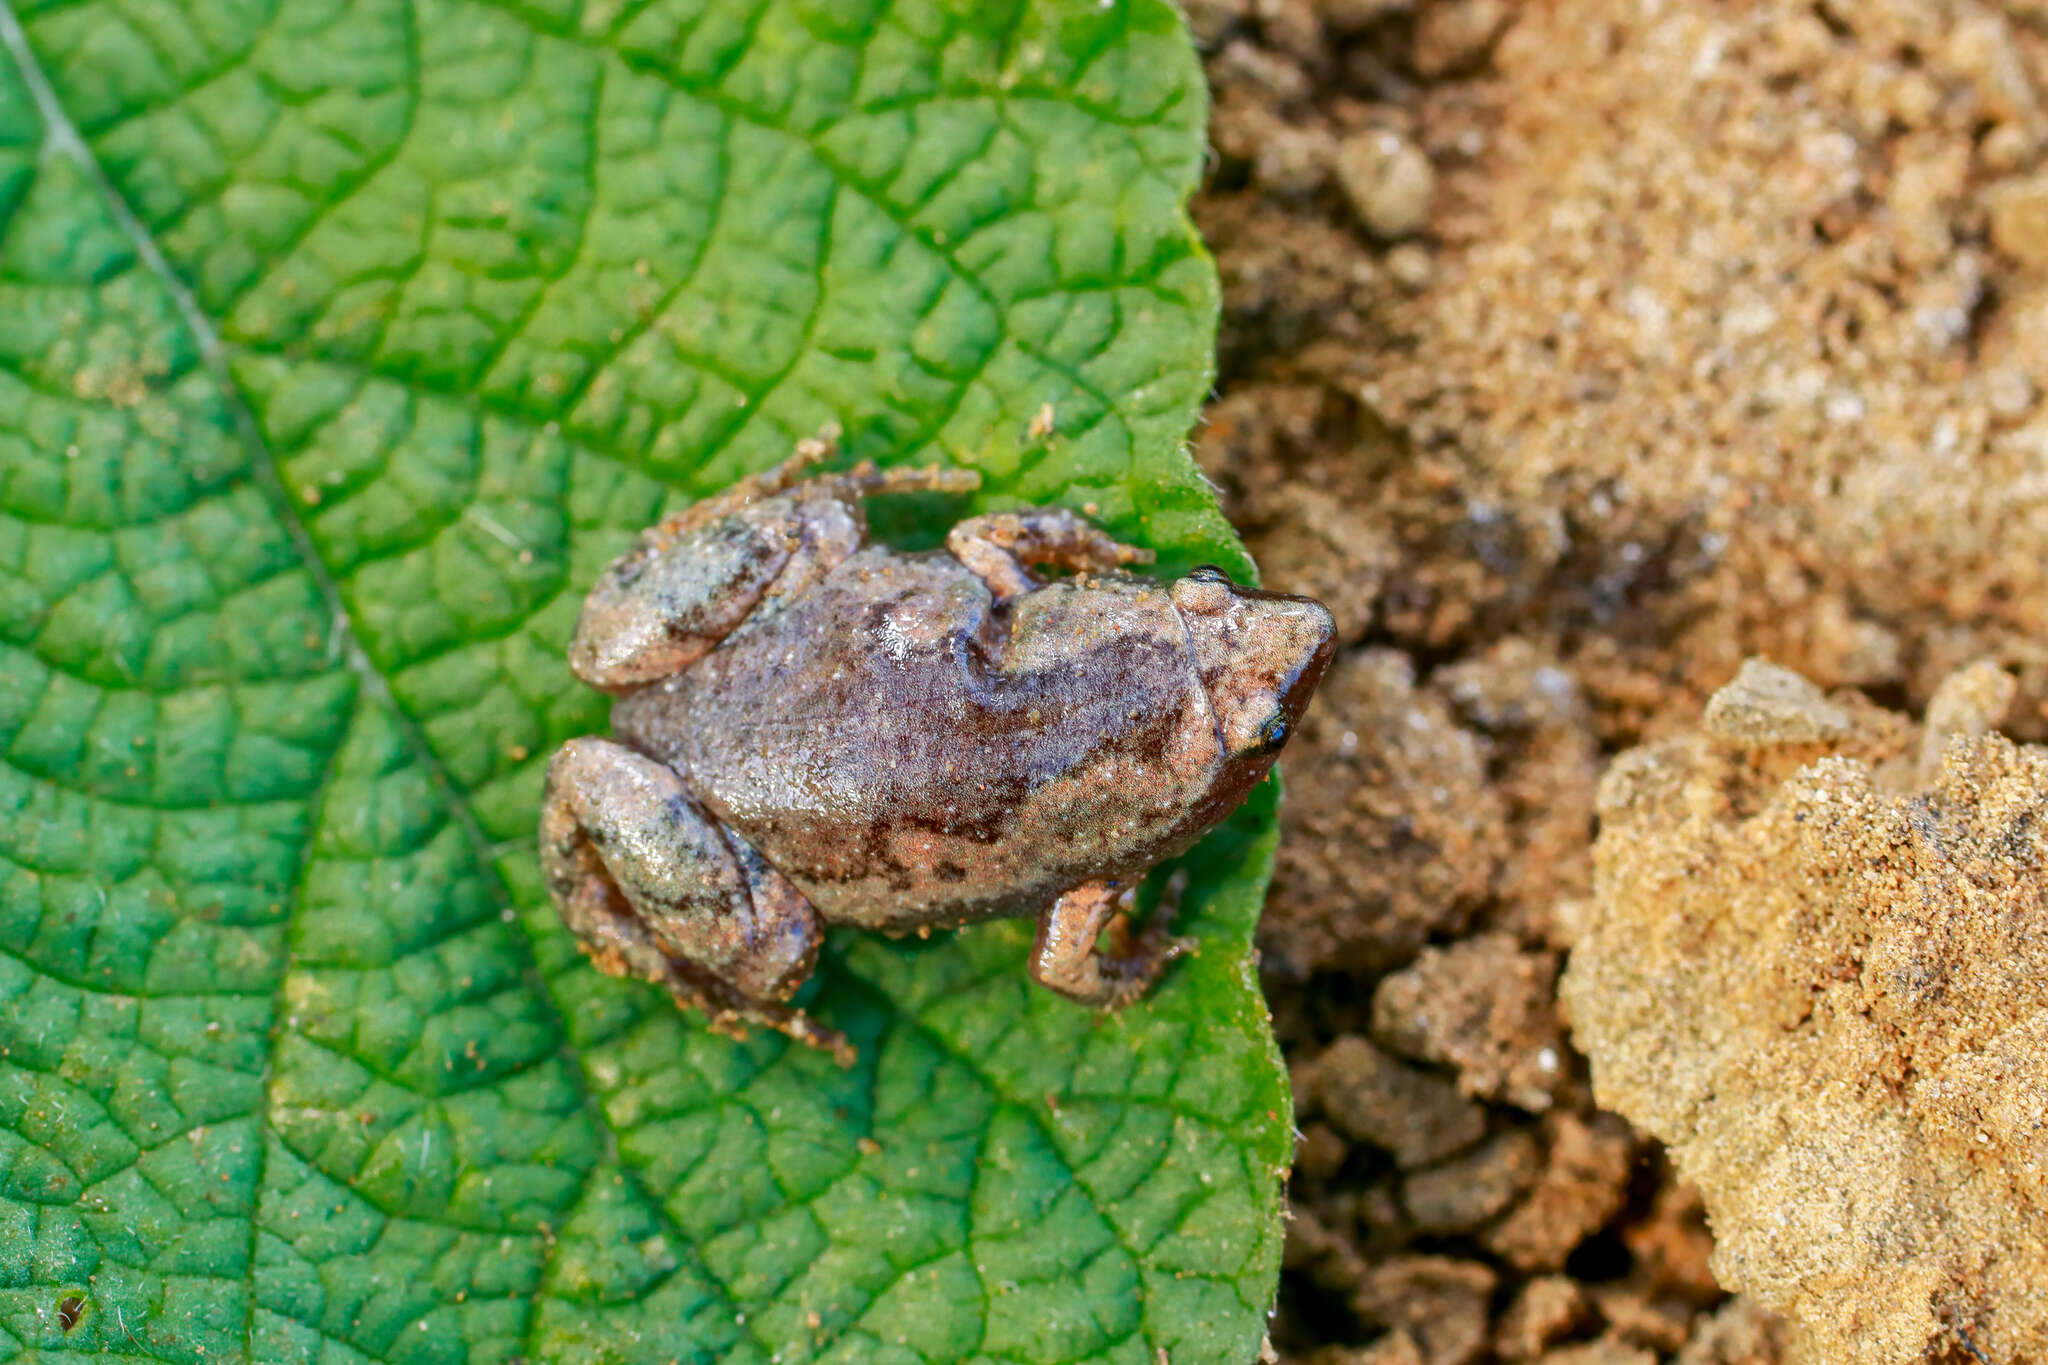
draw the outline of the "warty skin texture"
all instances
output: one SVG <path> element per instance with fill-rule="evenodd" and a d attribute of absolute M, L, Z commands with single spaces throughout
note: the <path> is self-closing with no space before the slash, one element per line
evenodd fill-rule
<path fill-rule="evenodd" d="M 1165 584 L 1121 571 L 1142 556 L 1061 509 L 992 514 L 959 524 L 944 551 L 908 555 L 866 543 L 861 497 L 905 487 L 961 487 L 958 473 L 863 470 L 798 479 L 811 453 L 650 531 L 593 589 L 569 657 L 580 677 L 618 693 L 611 740 L 571 740 L 552 764 L 542 824 L 542 855 L 558 907 L 601 967 L 657 980 L 728 1027 L 759 1022 L 820 1045 L 840 1047 L 836 1035 L 781 1003 L 805 980 L 827 923 L 902 933 L 1014 915 L 1041 919 L 1032 975 L 1060 993 L 1102 1008 L 1129 1003 L 1183 948 L 1160 915 L 1141 937 L 1098 953 L 1096 933 L 1130 908 L 1129 891 L 1149 868 L 1188 849 L 1261 781 L 1306 707 L 1334 649 L 1334 624 L 1317 602 L 1238 586 L 1211 568 Z M 1072 576 L 1042 583 L 1025 565 L 1058 564 Z"/>

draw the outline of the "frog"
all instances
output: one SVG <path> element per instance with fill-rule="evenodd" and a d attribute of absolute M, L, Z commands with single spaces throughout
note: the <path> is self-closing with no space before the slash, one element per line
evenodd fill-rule
<path fill-rule="evenodd" d="M 544 881 L 564 923 L 601 971 L 655 982 L 726 1034 L 764 1026 L 849 1060 L 845 1036 L 789 1002 L 813 972 L 828 926 L 850 926 L 900 937 L 1006 918 L 1036 919 L 1028 975 L 1073 1003 L 1107 1012 L 1130 1005 L 1196 943 L 1174 933 L 1170 895 L 1136 931 L 1134 893 L 1150 870 L 1183 854 L 1249 796 L 1297 728 L 1336 647 L 1332 614 L 1314 599 L 1246 586 L 1208 564 L 1165 583 L 1132 569 L 1153 557 L 1059 505 L 989 512 L 958 521 L 937 550 L 899 551 L 868 536 L 866 500 L 895 493 L 969 494 L 980 485 L 975 470 L 949 467 L 822 468 L 835 449 L 830 434 L 800 442 L 789 459 L 657 522 L 602 572 L 583 604 L 566 656 L 577 679 L 613 696 L 610 735 L 568 739 L 548 763 L 538 835 Z"/>

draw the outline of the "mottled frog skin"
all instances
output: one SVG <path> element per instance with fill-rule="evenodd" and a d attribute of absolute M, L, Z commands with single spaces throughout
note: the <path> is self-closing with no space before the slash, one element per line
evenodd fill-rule
<path fill-rule="evenodd" d="M 1122 570 L 1145 557 L 1062 509 L 992 514 L 959 523 L 942 551 L 911 555 L 866 543 L 862 498 L 891 491 L 972 489 L 975 476 L 958 471 L 872 469 L 804 477 L 830 447 L 807 441 L 792 461 L 657 525 L 606 571 L 586 603 L 569 658 L 579 678 L 617 694 L 611 739 L 570 740 L 550 764 L 540 844 L 550 889 L 567 922 L 601 968 L 654 980 L 731 1032 L 756 1022 L 843 1052 L 840 1036 L 784 1003 L 808 976 L 828 923 L 901 933 L 1026 914 L 1040 920 L 1032 976 L 1082 1004 L 1113 1008 L 1134 999 L 1188 943 L 1171 936 L 1167 911 L 1136 937 L 1124 931 L 1131 890 L 1149 868 L 1184 851 L 1246 798 L 1297 724 L 1334 649 L 1331 616 L 1312 600 L 1240 587 L 1208 567 L 1167 585 Z M 1071 576 L 1041 582 L 1026 565 L 1064 567 Z"/>

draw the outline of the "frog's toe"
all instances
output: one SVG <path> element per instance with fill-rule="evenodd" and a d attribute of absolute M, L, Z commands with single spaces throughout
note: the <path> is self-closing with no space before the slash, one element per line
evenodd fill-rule
<path fill-rule="evenodd" d="M 859 496 L 922 492 L 964 494 L 976 491 L 981 487 L 981 475 L 977 470 L 934 466 L 912 466 L 878 467 L 871 461 L 864 461 L 844 476 L 849 487 Z"/>
<path fill-rule="evenodd" d="M 735 992 L 727 983 L 692 969 L 689 963 L 669 958 L 666 975 L 655 983 L 664 986 L 682 1009 L 703 1012 L 713 1030 L 743 1041 L 753 1026 L 779 1032 L 801 1044 L 831 1054 L 841 1067 L 851 1066 L 857 1058 L 857 1051 L 842 1032 L 823 1024 L 805 1011 L 778 1002 L 754 999 Z"/>
<path fill-rule="evenodd" d="M 1139 936 L 1130 951 L 1104 961 L 1104 971 L 1114 982 L 1109 998 L 1101 1007 L 1111 1011 L 1123 1008 L 1141 998 L 1176 959 L 1197 953 L 1199 941 L 1191 936 L 1169 934 L 1162 926 L 1153 925 Z"/>
<path fill-rule="evenodd" d="M 600 970 L 621 978 L 645 980 L 666 990 L 681 1009 L 702 1014 L 713 1031 L 743 1042 L 754 1026 L 779 1032 L 808 1047 L 832 1054 L 840 1066 L 851 1066 L 858 1054 L 842 1032 L 825 1025 L 804 1011 L 776 1001 L 759 1000 L 741 994 L 724 981 L 648 943 L 631 947 L 632 929 L 629 925 L 614 937 L 596 941 L 583 935 L 582 948 Z"/>
<path fill-rule="evenodd" d="M 1052 507 L 988 514 L 971 518 L 954 526 L 947 536 L 947 551 L 989 585 L 992 594 L 1000 600 L 1019 595 L 1036 585 L 1025 567 L 1046 566 L 1080 572 L 1106 573 L 1130 564 L 1150 562 L 1152 552 L 1120 542 L 1066 508 Z"/>

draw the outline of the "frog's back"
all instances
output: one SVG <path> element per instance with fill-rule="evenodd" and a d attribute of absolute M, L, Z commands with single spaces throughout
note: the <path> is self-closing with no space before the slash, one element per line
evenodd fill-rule
<path fill-rule="evenodd" d="M 678 678 L 620 702 L 613 720 L 620 738 L 675 765 L 710 812 L 748 839 L 803 890 L 828 920 L 891 928 L 1037 911 L 1070 886 L 1095 876 L 1132 874 L 1180 846 L 1219 759 L 1213 720 L 1166 589 L 1142 580 L 1053 584 L 997 609 L 982 582 L 946 554 L 903 556 L 875 546 L 854 556 L 803 597 L 750 623 Z"/>

